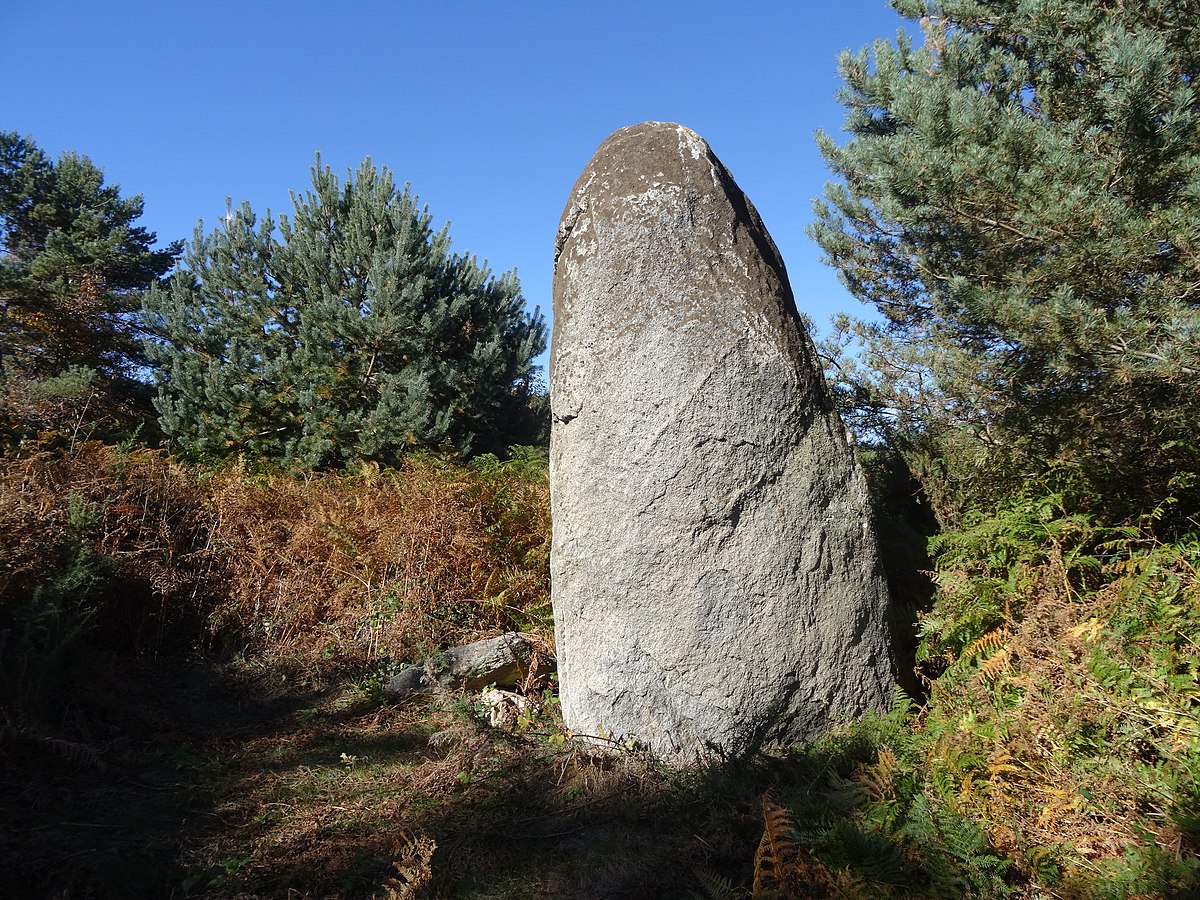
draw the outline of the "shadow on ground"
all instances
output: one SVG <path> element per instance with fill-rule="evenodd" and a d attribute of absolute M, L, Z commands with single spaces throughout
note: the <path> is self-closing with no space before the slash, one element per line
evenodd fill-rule
<path fill-rule="evenodd" d="M 280 733 L 294 713 L 310 702 L 314 692 L 285 692 L 226 677 L 207 667 L 106 658 L 87 661 L 88 678 L 75 684 L 69 694 L 48 705 L 36 727 L 7 727 L 0 748 L 0 895 L 10 897 L 187 897 L 187 851 L 202 836 L 224 827 L 215 813 L 223 795 L 236 787 L 240 757 L 248 742 Z"/>
<path fill-rule="evenodd" d="M 370 700 L 366 691 L 337 684 L 297 687 L 268 672 L 222 671 L 212 667 L 109 659 L 88 667 L 94 676 L 61 704 L 55 728 L 4 731 L 0 780 L 0 896 L 78 898 L 384 897 L 404 883 L 416 846 L 434 847 L 423 897 L 641 897 L 706 896 L 696 885 L 712 877 L 747 886 L 762 826 L 761 799 L 766 790 L 786 792 L 795 774 L 775 759 L 733 760 L 707 769 L 671 771 L 642 755 L 597 753 L 559 741 L 549 717 L 516 734 L 492 728 L 467 703 L 391 705 Z"/>

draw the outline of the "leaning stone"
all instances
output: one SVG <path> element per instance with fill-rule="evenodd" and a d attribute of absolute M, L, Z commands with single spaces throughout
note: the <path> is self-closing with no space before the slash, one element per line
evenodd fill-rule
<path fill-rule="evenodd" d="M 512 687 L 519 685 L 532 671 L 536 674 L 554 670 L 553 655 L 539 649 L 534 638 L 517 632 L 510 632 L 500 636 L 450 648 L 426 659 L 422 665 L 406 667 L 390 679 L 384 689 L 387 695 L 399 699 L 416 692 L 431 692 L 439 690 L 456 690 L 477 691 L 489 685 Z"/>
<path fill-rule="evenodd" d="M 580 176 L 566 206 L 556 240 L 551 375 L 552 588 L 563 716 L 576 733 L 638 739 L 663 757 L 690 759 L 740 748 L 748 742 L 791 743 L 809 740 L 837 721 L 888 706 L 895 679 L 886 619 L 887 599 L 864 484 L 846 434 L 826 394 L 813 346 L 799 318 L 782 259 L 753 206 L 699 135 L 676 124 L 646 123 L 617 131 L 603 143 Z"/>
<path fill-rule="evenodd" d="M 448 649 L 439 658 L 434 658 L 434 664 L 441 669 L 438 678 L 444 686 L 476 691 L 493 684 L 499 687 L 517 686 L 537 663 L 538 654 L 535 646 L 528 637 L 518 632 L 510 632 L 500 636 Z"/>

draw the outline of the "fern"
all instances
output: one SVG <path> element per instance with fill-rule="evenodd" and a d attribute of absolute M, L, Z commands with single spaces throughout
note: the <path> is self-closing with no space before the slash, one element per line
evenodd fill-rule
<path fill-rule="evenodd" d="M 794 830 L 791 814 L 784 808 L 774 803 L 767 795 L 762 800 L 764 832 L 754 859 L 754 873 L 752 897 L 756 900 L 772 900 L 805 896 L 821 896 L 816 892 L 832 886 L 834 881 L 828 869 L 818 860 L 811 857 L 797 846 L 792 837 Z"/>
<path fill-rule="evenodd" d="M 88 744 L 53 738 L 39 738 L 39 744 L 56 757 L 76 766 L 90 768 L 103 771 L 106 767 L 97 750 Z"/>
<path fill-rule="evenodd" d="M 862 768 L 855 779 L 864 789 L 868 797 L 876 803 L 885 803 L 896 799 L 895 784 L 898 767 L 896 756 L 891 747 L 880 747 L 876 764 Z"/>
<path fill-rule="evenodd" d="M 1008 669 L 1011 661 L 1011 656 L 1010 651 L 1006 648 L 1002 647 L 978 668 L 980 676 L 989 681 L 996 679 L 1000 674 Z"/>
<path fill-rule="evenodd" d="M 822 846 L 822 857 L 831 867 L 851 869 L 855 875 L 877 886 L 901 886 L 911 883 L 912 875 L 904 855 L 888 837 L 876 831 L 861 828 L 843 819 L 828 834 L 825 842 Z"/>
<path fill-rule="evenodd" d="M 796 854 L 796 847 L 787 834 L 792 828 L 791 815 L 783 808 L 772 802 L 768 796 L 764 796 L 762 803 L 764 831 L 754 859 L 753 897 L 763 897 L 767 891 L 782 886 L 792 867 Z"/>
<path fill-rule="evenodd" d="M 993 852 L 984 833 L 974 824 L 945 807 L 936 807 L 934 813 L 938 831 L 947 849 L 960 866 L 965 882 L 976 891 L 979 896 L 990 897 L 1006 896 L 1010 891 L 1002 878 L 1012 863 Z"/>
<path fill-rule="evenodd" d="M 415 900 L 432 879 L 432 858 L 437 846 L 433 838 L 402 833 L 395 843 L 395 859 L 393 863 L 396 875 L 387 879 L 383 886 L 388 900 Z"/>
<path fill-rule="evenodd" d="M 893 688 L 892 703 L 885 720 L 897 727 L 902 726 L 916 705 L 914 701 L 898 683 Z"/>
<path fill-rule="evenodd" d="M 691 895 L 694 900 L 744 900 L 751 897 L 750 893 L 742 887 L 737 886 L 729 879 L 707 868 L 696 869 L 695 876 L 700 885 L 701 892 L 692 891 Z"/>
<path fill-rule="evenodd" d="M 1003 648 L 1009 637 L 1006 627 L 989 632 L 974 641 L 963 650 L 960 658 L 969 658 L 991 650 L 998 650 Z"/>

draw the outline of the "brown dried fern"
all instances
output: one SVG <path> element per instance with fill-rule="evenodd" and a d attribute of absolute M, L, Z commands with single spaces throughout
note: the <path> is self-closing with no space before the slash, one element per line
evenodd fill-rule
<path fill-rule="evenodd" d="M 395 858 L 393 865 L 396 871 L 396 876 L 388 878 L 384 885 L 388 900 L 413 900 L 420 896 L 421 889 L 428 885 L 432 878 L 432 858 L 437 846 L 433 839 L 424 835 L 416 836 L 403 832 L 395 843 Z"/>
<path fill-rule="evenodd" d="M 764 832 L 755 855 L 754 875 L 752 897 L 756 900 L 779 900 L 783 898 L 814 897 L 823 896 L 834 883 L 827 868 L 819 861 L 810 857 L 793 842 L 789 835 L 795 828 L 789 811 L 772 801 L 768 795 L 763 796 Z"/>
<path fill-rule="evenodd" d="M 99 753 L 95 748 L 87 744 L 54 738 L 43 737 L 38 739 L 38 743 L 53 756 L 74 766 L 90 768 L 103 771 L 106 766 Z"/>
<path fill-rule="evenodd" d="M 880 747 L 876 764 L 864 766 L 856 773 L 855 779 L 863 788 L 872 800 L 882 803 L 895 799 L 895 778 L 899 767 L 894 751 L 889 747 Z"/>
<path fill-rule="evenodd" d="M 987 680 L 992 681 L 1009 668 L 1011 661 L 1011 652 L 1006 648 L 1002 647 L 998 651 L 979 667 L 979 675 Z"/>
<path fill-rule="evenodd" d="M 1011 635 L 1006 625 L 1005 626 L 986 633 L 967 646 L 960 656 L 960 660 L 979 656 L 990 651 L 994 651 L 990 657 L 979 665 L 979 675 L 986 680 L 992 681 L 1009 668 L 1013 657 L 1009 646 Z"/>
<path fill-rule="evenodd" d="M 998 650 L 1005 646 L 1009 638 L 1009 633 L 1007 627 L 1002 627 L 989 632 L 974 641 L 965 648 L 959 658 L 964 659 L 976 656 L 990 650 Z"/>

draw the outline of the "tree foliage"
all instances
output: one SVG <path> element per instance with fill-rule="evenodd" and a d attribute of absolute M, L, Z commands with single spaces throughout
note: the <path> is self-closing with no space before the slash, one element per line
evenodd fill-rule
<path fill-rule="evenodd" d="M 139 392 L 134 378 L 145 363 L 139 325 L 141 293 L 170 270 L 182 248 L 182 242 L 155 249 L 155 234 L 136 224 L 143 211 L 142 196 L 122 197 L 118 186 L 106 185 L 103 172 L 85 156 L 67 152 L 54 162 L 28 137 L 0 132 L 0 377 L 5 407 L 21 421 L 17 432 L 55 426 L 53 407 L 75 402 L 82 384 L 88 397 L 105 396 L 90 413 L 94 419 L 102 407 L 113 413 Z M 64 394 L 57 386 L 68 381 L 73 388 Z"/>
<path fill-rule="evenodd" d="M 905 34 L 839 60 L 850 140 L 840 146 L 823 133 L 818 142 L 839 181 L 828 186 L 811 231 L 853 294 L 883 314 L 877 322 L 840 321 L 841 332 L 861 338 L 864 352 L 847 364 L 844 398 L 873 426 L 929 465 L 938 456 L 947 515 L 962 497 L 988 498 L 1021 480 L 1067 470 L 1087 484 L 1099 503 L 1123 514 L 1155 507 L 1161 497 L 1186 490 L 1185 476 L 1200 469 L 1200 146 L 1200 3 L 1161 0 L 1135 4 L 1105 0 L 893 0 L 893 7 L 924 29 L 920 48 Z M 1116 510 L 1115 496 L 1128 500 L 1132 508 Z"/>
<path fill-rule="evenodd" d="M 5 132 L 0 135 L 0 237 L 4 251 L 0 261 L 0 329 L 6 363 L 11 360 L 42 373 L 56 374 L 71 365 L 87 366 L 109 374 L 126 374 L 144 362 L 136 321 L 141 292 L 169 271 L 182 246 L 181 242 L 154 250 L 155 235 L 135 223 L 144 210 L 141 196 L 121 198 L 119 186 L 105 185 L 103 172 L 86 157 L 67 152 L 55 163 L 28 138 Z"/>
<path fill-rule="evenodd" d="M 278 462 L 316 467 L 338 466 L 364 459 L 394 464 L 408 446 L 449 446 L 466 453 L 527 440 L 533 424 L 535 357 L 544 350 L 546 330 L 540 313 L 527 314 L 515 272 L 496 278 L 471 255 L 451 254 L 448 230 L 432 231 L 430 214 L 406 188 L 398 191 L 387 169 L 377 170 L 368 159 L 342 183 L 317 157 L 310 190 L 293 196 L 293 214 L 259 219 L 247 203 L 229 211 L 222 226 L 205 235 L 200 225 L 169 288 L 149 292 L 145 305 L 159 339 L 146 346 L 162 368 L 158 407 L 164 429 L 190 453 L 217 456 L 241 453 Z"/>

